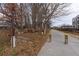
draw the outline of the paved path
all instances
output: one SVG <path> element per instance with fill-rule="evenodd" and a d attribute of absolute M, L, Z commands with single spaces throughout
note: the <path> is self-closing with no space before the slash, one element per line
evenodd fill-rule
<path fill-rule="evenodd" d="M 51 31 L 52 37 L 52 41 L 50 42 L 47 41 L 38 54 L 38 56 L 79 56 L 79 39 L 77 38 L 72 37 L 69 35 L 68 34 L 69 38 L 68 43 L 66 46 L 64 43 L 64 33 L 59 31 L 53 30 Z"/>

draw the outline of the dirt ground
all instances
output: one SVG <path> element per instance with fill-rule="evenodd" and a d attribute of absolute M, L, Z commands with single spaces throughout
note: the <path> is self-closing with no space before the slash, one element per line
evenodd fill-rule
<path fill-rule="evenodd" d="M 10 37 L 8 36 L 10 33 L 10 31 L 8 30 L 0 30 L 0 41 L 2 41 L 2 43 L 0 43 L 0 55 L 5 56 L 36 56 L 40 50 L 42 46 L 43 46 L 47 39 L 49 35 L 48 33 L 43 35 L 36 32 L 37 33 L 33 33 L 21 32 L 16 34 L 16 48 L 12 48 L 11 46 Z"/>

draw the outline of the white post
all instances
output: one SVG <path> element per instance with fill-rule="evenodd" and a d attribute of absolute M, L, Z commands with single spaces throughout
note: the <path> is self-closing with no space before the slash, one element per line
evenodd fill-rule
<path fill-rule="evenodd" d="M 15 36 L 12 36 L 11 41 L 13 49 L 14 48 L 16 47 L 16 40 Z"/>

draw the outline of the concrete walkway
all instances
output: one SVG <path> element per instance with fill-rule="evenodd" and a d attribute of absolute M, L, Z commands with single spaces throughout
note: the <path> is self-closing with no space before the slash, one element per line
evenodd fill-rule
<path fill-rule="evenodd" d="M 51 42 L 49 42 L 47 41 L 38 54 L 38 56 L 79 56 L 79 39 L 72 37 L 69 35 L 68 34 L 69 39 L 68 40 L 68 44 L 65 45 L 64 42 L 64 33 L 59 31 L 53 30 L 51 31 L 52 37 L 52 38 Z"/>

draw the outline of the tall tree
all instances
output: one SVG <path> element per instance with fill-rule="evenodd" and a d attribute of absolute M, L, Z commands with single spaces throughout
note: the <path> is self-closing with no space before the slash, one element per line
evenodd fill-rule
<path fill-rule="evenodd" d="M 68 15 L 69 13 L 65 11 L 68 11 L 66 8 L 67 7 L 71 4 L 67 4 L 67 3 L 34 3 L 34 4 L 31 4 L 32 7 L 31 9 L 32 10 L 32 21 L 33 21 L 33 27 L 34 27 L 34 29 L 36 29 L 36 27 L 38 27 L 40 25 L 40 29 L 43 29 L 44 30 L 50 22 L 49 21 L 50 21 L 50 19 L 59 17 L 59 16 Z M 40 24 L 38 25 L 38 24 Z M 49 23 L 48 22 L 49 22 Z M 38 25 L 38 26 L 37 25 Z"/>
<path fill-rule="evenodd" d="M 66 12 L 69 11 L 65 8 L 67 7 L 71 4 L 67 3 L 28 3 L 30 4 L 24 3 L 1 3 L 0 6 L 0 13 L 1 13 L 6 16 L 9 20 L 11 24 L 12 31 L 12 35 L 14 38 L 15 34 L 15 27 L 19 26 L 23 28 L 24 24 L 27 28 L 28 29 L 35 29 L 33 30 L 38 31 L 38 29 L 41 33 L 42 31 L 46 33 L 47 31 L 50 27 L 50 22 L 51 24 L 50 19 L 59 17 L 64 15 L 68 15 L 70 13 Z"/>
<path fill-rule="evenodd" d="M 11 22 L 11 34 L 12 32 L 11 37 L 12 35 L 11 40 L 13 41 L 12 44 L 13 42 L 13 47 L 15 47 L 15 29 L 17 22 L 18 18 L 19 20 L 18 9 L 19 11 L 18 7 L 19 9 L 18 4 L 14 3 L 13 4 L 11 3 L 7 3 L 5 4 L 0 4 L 0 12 L 6 16 L 7 19 L 8 17 L 10 24 Z"/>

